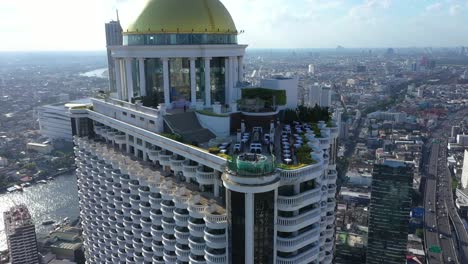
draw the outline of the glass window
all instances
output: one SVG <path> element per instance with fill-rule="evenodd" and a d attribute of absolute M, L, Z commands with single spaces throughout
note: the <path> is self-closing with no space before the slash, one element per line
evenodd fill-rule
<path fill-rule="evenodd" d="M 163 73 L 163 64 L 161 59 L 157 58 L 150 58 L 145 60 L 146 87 L 146 91 L 147 99 L 143 102 L 145 106 L 156 107 L 160 103 L 164 103 Z"/>
<path fill-rule="evenodd" d="M 187 58 L 171 58 L 169 61 L 170 83 L 170 94 L 171 102 L 177 102 L 176 106 L 182 107 L 186 102 L 190 102 L 191 98 L 190 71 L 190 60 Z"/>
<path fill-rule="evenodd" d="M 233 34 L 144 34 L 140 35 L 124 35 L 123 40 L 124 45 L 188 45 L 211 44 L 237 44 L 237 35 Z"/>
<path fill-rule="evenodd" d="M 197 58 L 196 61 L 196 95 L 197 99 L 202 99 L 204 102 L 205 100 L 205 76 L 204 63 L 204 59 L 202 58 Z"/>
<path fill-rule="evenodd" d="M 225 82 L 225 57 L 216 57 L 211 59 L 210 64 L 211 70 L 210 68 L 211 78 L 211 101 L 212 103 L 216 102 L 220 102 L 221 104 L 225 104 L 225 89 L 226 91 Z"/>

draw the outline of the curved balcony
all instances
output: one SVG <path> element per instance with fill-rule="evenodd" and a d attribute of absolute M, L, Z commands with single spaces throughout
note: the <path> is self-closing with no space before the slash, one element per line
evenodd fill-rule
<path fill-rule="evenodd" d="M 220 230 L 211 230 L 207 227 L 204 232 L 204 238 L 207 246 L 214 249 L 219 249 L 226 248 L 227 241 L 227 237 L 225 231 L 225 230 L 218 232 Z"/>
<path fill-rule="evenodd" d="M 326 217 L 326 221 L 327 225 L 334 225 L 335 221 L 335 216 L 333 215 L 328 216 Z"/>
<path fill-rule="evenodd" d="M 141 239 L 144 245 L 144 246 L 151 247 L 151 245 L 153 240 L 152 236 L 150 232 L 146 232 L 144 230 L 141 234 Z M 150 229 L 151 231 L 151 228 Z"/>
<path fill-rule="evenodd" d="M 175 250 L 176 238 L 172 235 L 164 233 L 162 237 L 163 237 L 163 241 L 162 242 L 164 246 L 164 250 L 167 251 L 173 251 Z"/>
<path fill-rule="evenodd" d="M 205 209 L 205 214 L 204 218 L 203 218 L 205 222 L 207 227 L 215 229 L 223 229 L 227 227 L 227 215 L 225 214 L 219 214 L 216 212 L 210 213 L 206 210 Z"/>
<path fill-rule="evenodd" d="M 139 203 L 139 209 L 141 213 L 142 216 L 145 217 L 150 217 L 151 206 L 149 202 L 145 202 L 143 201 Z"/>
<path fill-rule="evenodd" d="M 199 165 L 198 163 L 191 160 L 185 160 L 183 163 L 183 169 L 182 169 L 184 177 L 188 178 L 192 178 L 196 177 L 196 175 L 197 169 Z"/>
<path fill-rule="evenodd" d="M 322 175 L 324 168 L 323 164 L 321 162 L 317 162 L 316 164 L 309 165 L 305 167 L 293 170 L 291 170 L 279 169 L 280 173 L 281 184 L 283 185 L 288 184 L 292 184 L 318 178 Z"/>
<path fill-rule="evenodd" d="M 164 233 L 164 231 L 162 227 L 158 225 L 152 225 L 151 230 L 151 234 L 153 238 L 154 241 L 162 241 L 162 236 Z"/>
<path fill-rule="evenodd" d="M 333 250 L 334 242 L 332 239 L 328 239 L 325 241 L 324 250 L 330 252 Z"/>
<path fill-rule="evenodd" d="M 164 254 L 163 258 L 166 264 L 175 264 L 177 260 L 177 254 L 176 256 L 175 251 L 169 251 L 165 250 L 164 253 Z"/>
<path fill-rule="evenodd" d="M 188 221 L 189 215 L 187 210 L 186 209 L 182 209 L 176 208 L 173 213 L 174 214 L 174 218 L 176 225 L 181 227 L 185 227 L 188 225 Z"/>
<path fill-rule="evenodd" d="M 161 204 L 162 199 L 160 194 L 152 193 L 149 196 L 149 203 L 151 204 L 151 208 L 155 209 L 159 209 L 161 208 Z"/>
<path fill-rule="evenodd" d="M 189 242 L 188 241 L 188 239 L 190 235 L 189 230 L 187 227 L 183 227 L 177 226 L 175 228 L 175 233 L 174 235 L 176 238 L 177 243 L 181 244 L 185 244 L 186 246 Z"/>
<path fill-rule="evenodd" d="M 175 249 L 175 250 L 177 257 L 178 261 L 187 262 L 189 261 L 190 249 L 188 245 L 180 244 L 176 244 Z"/>
<path fill-rule="evenodd" d="M 213 251 L 205 249 L 205 255 L 206 263 L 209 264 L 222 264 L 227 263 L 227 257 L 226 253 L 218 254 Z"/>
<path fill-rule="evenodd" d="M 300 208 L 313 203 L 317 203 L 320 201 L 321 197 L 321 192 L 320 188 L 315 188 L 293 196 L 284 196 L 278 195 L 278 208 L 279 210 L 288 211 L 294 211 L 300 209 Z"/>
<path fill-rule="evenodd" d="M 191 249 L 192 253 L 196 254 L 197 255 L 204 255 L 204 251 L 206 246 L 204 239 L 205 238 L 200 237 L 196 237 L 190 236 L 189 239 L 189 246 Z"/>
<path fill-rule="evenodd" d="M 155 162 L 159 161 L 159 155 L 161 151 L 162 150 L 151 150 L 147 152 L 148 156 L 148 157 L 151 161 Z"/>
<path fill-rule="evenodd" d="M 162 256 L 153 256 L 152 260 L 152 264 L 165 264 L 165 261 Z"/>
<path fill-rule="evenodd" d="M 216 177 L 216 173 L 213 169 L 203 166 L 201 166 L 197 168 L 196 175 L 196 181 L 200 184 L 209 185 L 214 183 Z"/>
<path fill-rule="evenodd" d="M 145 186 L 140 186 L 138 189 L 138 193 L 140 197 L 141 200 L 146 202 L 150 202 L 149 201 L 150 190 L 149 187 Z"/>
<path fill-rule="evenodd" d="M 131 207 L 135 209 L 139 209 L 140 201 L 140 197 L 137 195 L 131 195 L 129 199 L 129 201 L 131 205 Z"/>
<path fill-rule="evenodd" d="M 134 195 L 138 195 L 139 193 L 139 187 L 140 189 L 139 181 L 137 180 L 130 180 L 129 183 L 129 188 L 133 196 Z"/>
<path fill-rule="evenodd" d="M 162 225 L 164 232 L 164 233 L 173 235 L 174 234 L 175 222 L 173 218 L 168 218 L 164 217 L 162 220 Z"/>
<path fill-rule="evenodd" d="M 312 224 L 317 223 L 320 221 L 320 208 L 318 208 L 293 217 L 282 217 L 278 216 L 277 221 L 278 227 L 278 231 L 283 232 L 293 232 Z"/>
<path fill-rule="evenodd" d="M 206 264 L 206 261 L 204 257 L 204 253 L 201 255 L 190 254 L 189 259 L 189 263 L 192 264 Z"/>
<path fill-rule="evenodd" d="M 119 134 L 115 135 L 114 140 L 116 144 L 126 144 L 126 135 L 121 133 L 117 133 Z"/>
<path fill-rule="evenodd" d="M 276 263 L 277 264 L 305 264 L 310 263 L 317 260 L 319 256 L 319 248 L 320 247 L 316 246 L 315 247 L 294 256 L 288 257 L 281 257 L 277 256 Z"/>
<path fill-rule="evenodd" d="M 185 160 L 185 158 L 179 155 L 175 155 L 170 158 L 170 165 L 172 170 L 177 173 L 178 172 L 182 172 L 183 170 L 183 163 Z"/>
<path fill-rule="evenodd" d="M 317 227 L 299 234 L 297 236 L 289 237 L 277 237 L 277 250 L 284 252 L 293 252 L 305 246 L 313 243 L 319 240 L 320 236 L 319 228 L 317 225 Z"/>
<path fill-rule="evenodd" d="M 132 242 L 134 244 L 132 244 L 136 252 L 141 252 L 142 249 L 144 244 L 142 240 L 139 238 L 134 238 Z"/>
<path fill-rule="evenodd" d="M 162 257 L 164 253 L 164 246 L 161 241 L 157 241 L 153 240 L 152 245 L 151 247 L 155 256 L 157 256 Z"/>
<path fill-rule="evenodd" d="M 143 247 L 142 252 L 143 258 L 144 256 L 144 261 L 147 263 L 151 263 L 153 255 L 154 255 L 151 247 L 145 247 L 147 246 Z"/>
<path fill-rule="evenodd" d="M 173 212 L 175 207 L 172 201 L 163 200 L 161 203 L 161 210 L 164 217 L 171 218 L 174 216 Z"/>
<path fill-rule="evenodd" d="M 150 219 L 152 220 L 153 224 L 160 225 L 163 223 L 161 222 L 163 217 L 161 210 L 152 209 L 150 212 Z"/>
<path fill-rule="evenodd" d="M 206 204 L 202 204 L 202 203 L 191 200 L 189 203 L 188 209 L 189 213 L 190 216 L 196 218 L 203 218 L 205 209 L 207 206 Z"/>
<path fill-rule="evenodd" d="M 190 233 L 192 236 L 203 237 L 204 235 L 205 224 L 203 220 L 202 219 L 190 218 L 189 217 L 188 224 L 189 222 L 188 228 L 190 231 Z"/>
<path fill-rule="evenodd" d="M 173 154 L 167 151 L 161 151 L 159 154 L 159 162 L 161 166 L 170 166 L 171 162 L 170 163 L 170 158 L 171 158 Z"/>

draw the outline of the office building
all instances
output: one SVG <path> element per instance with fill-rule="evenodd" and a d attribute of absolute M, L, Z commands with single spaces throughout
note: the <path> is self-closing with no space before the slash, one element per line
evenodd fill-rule
<path fill-rule="evenodd" d="M 218 0 L 151 0 L 134 22 L 124 29 L 123 46 L 111 47 L 113 57 L 116 62 L 117 93 L 108 97 L 92 99 L 92 109 L 77 107 L 70 109 L 75 146 L 78 183 L 85 252 L 89 263 L 332 263 L 335 232 L 336 154 L 336 140 L 339 132 L 334 120 L 316 120 L 313 125 L 304 123 L 281 123 L 280 110 L 297 104 L 297 79 L 274 77 L 261 88 L 235 88 L 236 83 L 243 81 L 243 58 L 246 46 L 237 44 L 237 30 L 229 13 Z M 278 85 L 285 81 L 291 91 Z"/>
<path fill-rule="evenodd" d="M 25 205 L 17 205 L 4 212 L 3 219 L 4 217 L 5 232 L 8 246 L 10 262 L 12 264 L 39 264 L 39 258 L 37 246 L 36 236 L 34 223 L 32 221 L 30 213 Z"/>
<path fill-rule="evenodd" d="M 375 164 L 373 169 L 371 191 L 368 243 L 366 258 L 366 264 L 378 264 L 385 263 L 398 264 L 405 263 L 405 259 L 407 250 L 408 228 L 409 223 L 412 197 L 413 169 L 411 165 L 402 161 L 394 160 L 385 160 L 380 164 Z"/>

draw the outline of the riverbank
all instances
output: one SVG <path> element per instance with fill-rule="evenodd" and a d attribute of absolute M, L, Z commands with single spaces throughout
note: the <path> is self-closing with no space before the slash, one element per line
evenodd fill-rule
<path fill-rule="evenodd" d="M 58 223 L 67 217 L 71 220 L 77 219 L 79 215 L 78 193 L 76 179 L 74 171 L 56 176 L 54 180 L 44 184 L 37 184 L 27 188 L 22 192 L 8 193 L 0 194 L 0 250 L 6 249 L 6 239 L 4 233 L 3 213 L 13 206 L 19 204 L 25 204 L 30 212 L 36 227 L 36 233 L 48 233 L 54 229 L 54 225 L 44 226 L 41 222 L 52 220 L 56 223 Z"/>
<path fill-rule="evenodd" d="M 8 189 L 14 186 L 21 186 L 21 188 L 17 188 L 17 191 L 23 191 L 25 187 L 28 188 L 34 185 L 40 184 L 40 181 L 45 181 L 56 178 L 57 177 L 66 174 L 71 173 L 75 171 L 76 167 L 73 165 L 71 168 L 63 170 L 58 171 L 52 174 L 47 173 L 41 176 L 38 176 L 32 179 L 31 181 L 25 182 L 18 181 L 9 183 L 7 186 L 0 188 L 0 194 L 8 193 Z M 28 186 L 24 184 L 29 183 L 29 186 Z"/>

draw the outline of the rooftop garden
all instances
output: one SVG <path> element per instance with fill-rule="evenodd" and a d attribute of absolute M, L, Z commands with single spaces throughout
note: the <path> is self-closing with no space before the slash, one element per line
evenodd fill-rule
<path fill-rule="evenodd" d="M 330 112 L 328 107 L 321 107 L 317 105 L 314 107 L 299 106 L 297 109 L 287 109 L 283 111 L 281 118 L 282 123 L 290 124 L 294 122 L 311 123 L 318 123 L 319 121 L 323 121 L 327 123 L 331 121 L 332 116 Z"/>
<path fill-rule="evenodd" d="M 256 112 L 265 112 L 276 111 L 276 105 L 286 105 L 286 90 L 278 90 L 262 88 L 246 88 L 242 90 L 242 99 L 238 100 L 239 109 L 243 111 Z"/>

